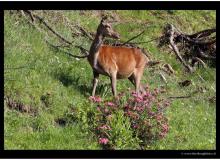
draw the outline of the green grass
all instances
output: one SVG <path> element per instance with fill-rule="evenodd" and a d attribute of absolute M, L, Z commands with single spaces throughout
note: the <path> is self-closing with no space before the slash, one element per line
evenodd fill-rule
<path fill-rule="evenodd" d="M 89 65 L 86 59 L 78 60 L 71 58 L 60 52 L 58 52 L 48 46 L 43 40 L 43 34 L 16 16 L 12 16 L 5 10 L 4 21 L 4 76 L 5 80 L 4 85 L 4 94 L 11 97 L 15 100 L 23 103 L 37 109 L 39 115 L 35 116 L 10 109 L 5 103 L 4 108 L 4 131 L 5 149 L 101 149 L 95 137 L 91 132 L 86 130 L 82 121 L 71 121 L 64 126 L 58 125 L 54 120 L 65 117 L 66 113 L 72 113 L 71 108 L 86 108 L 88 104 L 88 98 L 91 93 L 92 70 Z M 168 83 L 166 84 L 160 79 L 159 72 L 151 69 L 145 71 L 142 83 L 148 83 L 152 88 L 163 85 L 167 90 L 167 96 L 186 95 L 194 91 L 199 87 L 206 88 L 203 92 L 195 95 L 187 99 L 174 99 L 171 106 L 167 111 L 167 115 L 170 123 L 170 131 L 165 139 L 156 142 L 149 147 L 149 149 L 202 149 L 207 150 L 216 148 L 216 104 L 209 101 L 210 97 L 215 96 L 216 90 L 216 70 L 212 68 L 205 69 L 199 68 L 195 73 L 191 74 L 185 73 L 183 68 L 173 55 L 167 53 L 166 50 L 158 49 L 156 42 L 140 45 L 148 50 L 153 58 L 170 64 L 176 72 L 175 76 L 169 76 L 165 74 Z M 146 33 L 134 41 L 147 41 L 162 34 L 162 27 L 167 23 L 172 23 L 185 32 L 190 33 L 213 27 L 215 27 L 216 11 L 185 11 L 181 10 L 175 11 L 128 11 L 119 10 L 115 11 L 105 11 L 109 14 L 115 14 L 121 22 L 113 26 L 121 34 L 121 39 L 125 41 L 145 29 Z M 100 18 L 97 11 L 85 11 L 83 15 L 78 11 L 63 11 L 62 13 L 69 18 L 72 22 L 76 22 L 83 26 L 89 30 L 95 32 Z M 56 29 L 69 39 L 74 41 L 74 44 L 81 45 L 88 49 L 91 43 L 82 38 L 72 38 L 70 30 L 61 21 L 63 19 L 48 12 L 47 17 Z M 111 96 L 110 82 L 107 77 L 101 76 L 97 91 L 98 94 L 105 98 Z M 128 88 L 133 88 L 128 80 L 120 80 L 117 84 L 117 92 L 124 91 Z M 183 88 L 179 87 L 178 82 L 189 78 L 193 83 L 188 87 Z M 47 107 L 41 98 L 49 93 L 49 104 Z M 18 69 L 9 69 L 21 66 L 25 67 Z M 73 49 L 73 53 L 78 53 L 78 50 Z M 56 38 L 50 37 L 52 41 Z"/>

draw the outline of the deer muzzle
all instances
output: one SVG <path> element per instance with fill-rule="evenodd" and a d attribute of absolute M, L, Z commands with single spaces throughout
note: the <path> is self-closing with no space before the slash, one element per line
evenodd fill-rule
<path fill-rule="evenodd" d="M 112 38 L 119 39 L 120 39 L 120 35 L 116 32 L 112 33 L 111 37 L 112 35 Z"/>

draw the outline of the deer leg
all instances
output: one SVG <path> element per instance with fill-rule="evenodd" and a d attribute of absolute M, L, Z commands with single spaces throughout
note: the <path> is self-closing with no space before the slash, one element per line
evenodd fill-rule
<path fill-rule="evenodd" d="M 132 74 L 129 78 L 128 76 L 129 81 L 136 87 L 134 75 Z"/>
<path fill-rule="evenodd" d="M 142 92 L 143 88 L 141 84 L 140 85 L 140 81 L 142 77 L 144 68 L 140 68 L 135 70 L 135 74 L 133 75 L 135 75 L 134 80 L 135 78 L 135 88 L 138 95 L 139 93 L 140 88 Z"/>
<path fill-rule="evenodd" d="M 140 87 L 139 85 L 141 93 L 146 93 L 146 92 L 142 84 L 140 82 Z"/>
<path fill-rule="evenodd" d="M 118 73 L 113 73 L 115 74 L 112 74 L 110 79 L 111 79 L 112 92 L 115 97 L 116 97 L 117 93 L 116 92 L 116 87 L 117 75 L 116 74 Z"/>
<path fill-rule="evenodd" d="M 138 77 L 136 77 L 135 81 L 136 89 L 136 93 L 139 94 L 140 82 L 140 78 Z"/>
<path fill-rule="evenodd" d="M 93 81 L 93 85 L 92 96 L 95 96 L 95 93 L 98 81 L 99 74 L 97 72 L 93 71 L 93 77 L 94 75 Z"/>
<path fill-rule="evenodd" d="M 136 93 L 138 89 L 138 88 L 137 84 L 136 86 L 135 75 L 132 75 L 128 78 L 130 81 L 135 87 Z M 139 87 L 142 91 L 143 87 L 141 84 L 140 85 L 139 83 Z"/>

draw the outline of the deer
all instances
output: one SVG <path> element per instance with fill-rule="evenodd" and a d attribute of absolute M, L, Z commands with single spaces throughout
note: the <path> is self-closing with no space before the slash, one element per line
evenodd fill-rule
<path fill-rule="evenodd" d="M 92 96 L 95 96 L 95 93 L 98 82 L 99 74 L 104 75 L 110 77 L 111 83 L 112 92 L 115 98 L 117 97 L 116 88 L 116 83 L 117 79 L 123 79 L 128 78 L 135 87 L 136 93 L 139 93 L 139 90 L 143 91 L 143 87 L 140 83 L 145 67 L 148 63 L 149 59 L 143 52 L 140 48 L 134 48 L 122 46 L 118 46 L 104 45 L 103 42 L 106 36 L 107 37 L 115 39 L 119 39 L 120 37 L 119 33 L 118 33 L 112 29 L 111 22 L 106 22 L 107 18 L 103 18 L 98 26 L 96 34 L 94 39 L 91 45 L 87 59 L 93 70 L 93 83 Z"/>

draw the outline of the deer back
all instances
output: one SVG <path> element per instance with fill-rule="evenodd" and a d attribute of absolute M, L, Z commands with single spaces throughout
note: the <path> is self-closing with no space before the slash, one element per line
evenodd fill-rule
<path fill-rule="evenodd" d="M 148 59 L 142 52 L 141 49 L 135 48 L 123 47 L 119 47 L 104 45 L 102 46 L 101 46 L 98 52 L 98 64 L 102 70 L 109 74 L 116 71 L 123 77 L 127 77 L 128 76 L 133 72 L 135 68 L 140 68 L 145 67 L 146 63 L 147 63 Z"/>

